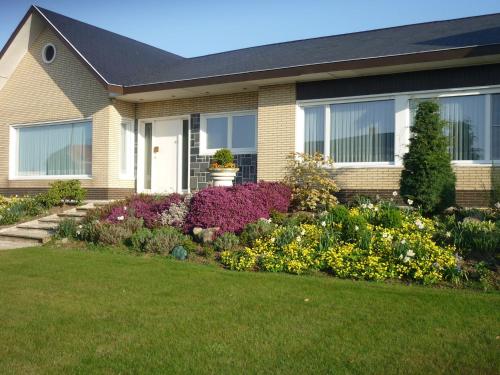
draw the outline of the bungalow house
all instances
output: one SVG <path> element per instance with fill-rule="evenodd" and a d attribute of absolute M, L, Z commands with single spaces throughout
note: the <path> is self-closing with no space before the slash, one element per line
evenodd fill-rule
<path fill-rule="evenodd" d="M 279 180 L 284 176 L 287 154 L 295 151 L 312 153 L 317 151 L 334 156 L 337 165 L 331 172 L 346 198 L 355 194 L 387 195 L 398 189 L 403 154 L 408 146 L 413 115 L 418 102 L 429 98 L 439 101 L 442 118 L 449 121 L 450 150 L 457 178 L 458 202 L 467 206 L 488 204 L 494 181 L 500 173 L 493 162 L 500 159 L 500 14 L 495 14 L 389 28 L 273 44 L 190 58 L 183 57 L 32 5 L 0 53 L 0 194 L 22 194 L 43 191 L 53 179 L 79 178 L 92 198 L 116 198 L 135 192 L 164 192 L 197 190 L 210 183 L 208 168 L 211 155 L 224 146 L 233 150 L 240 170 L 236 181 Z"/>

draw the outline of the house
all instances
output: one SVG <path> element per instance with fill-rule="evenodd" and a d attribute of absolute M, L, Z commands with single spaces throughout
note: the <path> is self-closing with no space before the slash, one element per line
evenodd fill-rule
<path fill-rule="evenodd" d="M 355 194 L 387 195 L 398 189 L 403 155 L 408 145 L 413 113 L 419 101 L 430 98 L 440 101 L 442 118 L 449 121 L 450 150 L 457 178 L 457 199 L 463 205 L 486 205 L 489 201 L 495 180 L 500 176 L 494 160 L 500 160 L 500 14 L 495 14 L 381 29 L 267 45 L 191 58 L 186 58 L 32 5 L 0 53 L 0 194 L 22 194 L 43 191 L 53 179 L 79 178 L 93 199 L 117 198 L 136 192 L 177 192 L 201 189 L 209 183 L 208 167 L 211 155 L 221 147 L 231 148 L 241 169 L 236 181 L 279 180 L 284 176 L 287 154 L 295 151 L 311 153 L 317 151 L 334 156 L 336 167 L 331 171 L 346 198 Z"/>

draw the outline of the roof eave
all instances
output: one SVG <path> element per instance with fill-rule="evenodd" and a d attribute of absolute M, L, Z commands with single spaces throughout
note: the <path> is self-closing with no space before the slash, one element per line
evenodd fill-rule
<path fill-rule="evenodd" d="M 500 44 L 494 44 L 482 46 L 472 46 L 416 53 L 351 60 L 304 65 L 266 70 L 246 72 L 217 76 L 205 77 L 175 81 L 129 86 L 122 86 L 122 94 L 129 94 L 163 90 L 185 88 L 209 85 L 249 81 L 274 78 L 281 78 L 299 76 L 307 74 L 361 69 L 438 61 L 443 61 L 490 55 L 500 54 Z"/>

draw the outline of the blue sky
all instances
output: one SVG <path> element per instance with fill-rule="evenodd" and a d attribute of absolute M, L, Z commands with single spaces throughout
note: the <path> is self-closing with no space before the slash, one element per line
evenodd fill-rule
<path fill-rule="evenodd" d="M 500 0 L 426 0 L 411 1 L 399 0 L 301 0 L 242 0 L 134 0 L 130 1 L 120 0 L 38 0 L 36 4 L 46 8 L 187 57 L 264 44 L 406 24 L 500 12 Z M 0 43 L 2 47 L 32 2 L 27 0 L 0 0 Z"/>

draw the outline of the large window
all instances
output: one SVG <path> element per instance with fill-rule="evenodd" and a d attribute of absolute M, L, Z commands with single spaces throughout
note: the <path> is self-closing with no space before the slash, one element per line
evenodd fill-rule
<path fill-rule="evenodd" d="M 17 140 L 16 176 L 90 176 L 92 172 L 92 125 L 90 121 L 39 125 L 33 126 L 24 126 L 16 128 Z"/>
<path fill-rule="evenodd" d="M 394 143 L 395 121 L 394 100 L 385 100 L 383 101 L 374 101 L 331 105 L 331 148 L 330 152 L 335 161 L 340 162 L 390 162 L 394 161 Z"/>
<path fill-rule="evenodd" d="M 426 100 L 437 100 L 440 107 L 440 117 L 447 122 L 445 129 L 445 133 L 449 139 L 449 151 L 453 160 L 458 161 L 475 161 L 487 159 L 486 152 L 486 95 L 471 95 L 467 96 L 455 96 L 436 98 L 415 99 L 411 101 L 410 106 L 413 120 L 419 103 Z"/>
<path fill-rule="evenodd" d="M 496 94 L 491 96 L 492 100 L 491 101 L 492 114 L 491 115 L 492 126 L 491 131 L 491 152 L 493 160 L 500 160 L 500 94 Z"/>
<path fill-rule="evenodd" d="M 201 125 L 200 150 L 202 154 L 212 154 L 217 150 L 221 148 L 229 148 L 235 153 L 252 153 L 256 151 L 256 114 L 253 112 L 242 112 L 237 113 L 210 115 L 203 115 L 201 118 Z"/>
<path fill-rule="evenodd" d="M 134 124 L 133 120 L 123 119 L 121 126 L 121 177 L 125 179 L 134 179 L 134 140 L 135 136 L 134 131 Z"/>
<path fill-rule="evenodd" d="M 329 155 L 338 163 L 360 163 L 383 162 L 394 162 L 395 111 L 393 100 L 381 100 L 379 101 L 368 101 L 304 107 L 304 152 L 311 154 L 318 152 Z"/>

